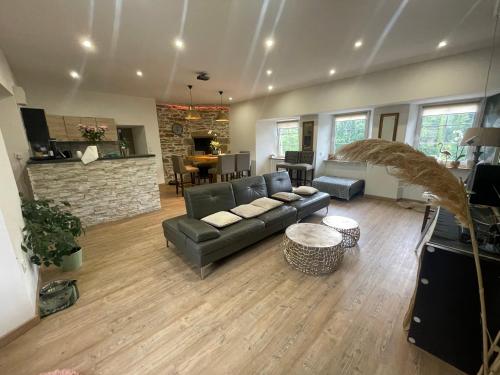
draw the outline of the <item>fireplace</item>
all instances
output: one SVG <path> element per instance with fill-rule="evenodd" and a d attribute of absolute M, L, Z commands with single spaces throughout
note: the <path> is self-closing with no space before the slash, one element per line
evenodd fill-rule
<path fill-rule="evenodd" d="M 197 152 L 203 151 L 206 155 L 211 153 L 210 143 L 213 139 L 213 137 L 211 136 L 204 136 L 202 137 L 193 137 L 194 143 L 194 151 Z"/>

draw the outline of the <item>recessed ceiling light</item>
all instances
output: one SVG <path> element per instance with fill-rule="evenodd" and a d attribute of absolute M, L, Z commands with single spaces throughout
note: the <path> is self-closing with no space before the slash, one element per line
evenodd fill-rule
<path fill-rule="evenodd" d="M 79 73 L 73 70 L 71 71 L 69 72 L 71 73 L 69 73 L 72 78 L 75 79 L 79 79 L 80 77 Z"/>
<path fill-rule="evenodd" d="M 270 69 L 266 70 L 267 77 L 268 76 L 272 75 L 273 71 Z"/>
<path fill-rule="evenodd" d="M 363 41 L 361 40 L 359 40 L 355 42 L 354 46 L 355 48 L 359 48 L 363 45 Z"/>
<path fill-rule="evenodd" d="M 231 97 L 229 97 L 228 100 L 231 101 L 234 99 Z"/>
<path fill-rule="evenodd" d="M 176 40 L 175 38 L 174 44 L 177 49 L 183 49 L 184 47 L 184 41 L 178 38 Z"/>
<path fill-rule="evenodd" d="M 268 91 L 271 91 L 275 88 L 271 85 L 268 86 Z"/>
<path fill-rule="evenodd" d="M 439 43 L 437 47 L 438 48 L 442 48 L 446 46 L 448 45 L 446 44 L 448 44 L 446 40 L 444 40 L 440 42 Z"/>
<path fill-rule="evenodd" d="M 136 73 L 137 76 L 142 77 L 143 76 L 143 72 L 141 70 L 137 70 Z"/>
<path fill-rule="evenodd" d="M 330 69 L 329 74 L 331 76 L 335 74 L 336 73 L 335 69 Z"/>
<path fill-rule="evenodd" d="M 275 42 L 274 41 L 272 38 L 267 38 L 265 41 L 265 46 L 268 50 L 269 49 L 273 47 Z"/>
<path fill-rule="evenodd" d="M 83 47 L 88 50 L 93 50 L 95 48 L 93 43 L 90 39 L 86 38 L 84 39 L 82 39 L 81 42 L 80 42 Z"/>

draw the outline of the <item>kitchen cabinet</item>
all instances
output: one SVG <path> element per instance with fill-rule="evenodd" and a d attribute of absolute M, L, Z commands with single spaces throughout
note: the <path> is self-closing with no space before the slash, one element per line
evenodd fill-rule
<path fill-rule="evenodd" d="M 49 133 L 50 138 L 54 139 L 57 141 L 68 141 L 68 138 L 64 121 L 63 116 L 46 114 L 45 116 Z"/>
<path fill-rule="evenodd" d="M 118 139 L 117 128 L 114 119 L 110 118 L 96 118 L 96 123 L 97 125 L 106 126 L 107 130 L 105 134 L 104 141 L 117 141 Z"/>

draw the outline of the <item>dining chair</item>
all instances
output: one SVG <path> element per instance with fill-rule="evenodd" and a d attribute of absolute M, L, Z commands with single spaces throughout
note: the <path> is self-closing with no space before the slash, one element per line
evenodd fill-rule
<path fill-rule="evenodd" d="M 235 154 L 226 154 L 222 155 L 219 155 L 216 167 L 209 169 L 208 173 L 211 177 L 209 182 L 217 182 L 217 175 L 221 175 L 221 181 L 228 181 L 234 175 L 236 167 L 236 158 Z"/>
<path fill-rule="evenodd" d="M 307 185 L 308 181 L 312 187 L 312 182 L 314 178 L 314 174 L 315 170 L 314 165 L 314 158 L 315 154 L 314 151 L 300 151 L 299 154 L 299 162 L 291 167 L 292 169 L 296 171 L 296 185 L 301 185 L 299 184 Z M 309 175 L 310 179 L 307 179 Z"/>
<path fill-rule="evenodd" d="M 190 184 L 194 185 L 197 179 L 199 180 L 199 169 L 191 165 L 186 165 L 182 156 L 173 155 L 172 158 L 172 163 L 174 174 L 176 190 L 176 195 L 178 195 L 179 187 L 181 188 L 181 193 L 184 197 L 184 185 L 190 182 L 185 182 L 183 176 L 186 174 L 190 174 L 191 178 Z"/>
<path fill-rule="evenodd" d="M 236 178 L 240 178 L 245 176 L 245 171 L 247 177 L 251 175 L 251 168 L 250 153 L 244 153 L 240 152 L 239 154 L 236 154 Z"/>

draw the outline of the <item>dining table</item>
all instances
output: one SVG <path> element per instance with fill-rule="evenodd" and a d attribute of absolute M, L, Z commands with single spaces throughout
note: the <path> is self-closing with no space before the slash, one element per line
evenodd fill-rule
<path fill-rule="evenodd" d="M 218 161 L 218 155 L 190 155 L 185 158 L 199 169 L 199 176 L 201 179 L 205 179 L 209 178 L 208 170 L 216 166 Z"/>

